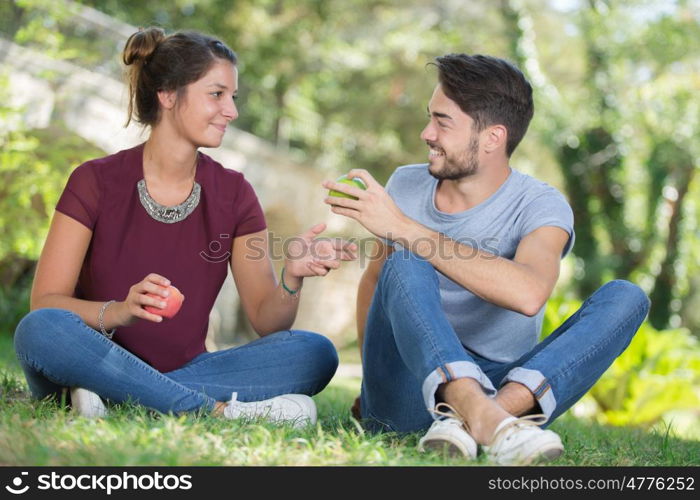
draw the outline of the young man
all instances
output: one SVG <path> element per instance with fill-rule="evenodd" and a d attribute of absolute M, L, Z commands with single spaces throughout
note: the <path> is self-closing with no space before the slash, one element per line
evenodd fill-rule
<path fill-rule="evenodd" d="M 448 447 L 452 451 L 474 459 L 478 444 L 491 461 L 500 464 L 525 464 L 557 458 L 564 448 L 554 431 L 542 429 L 584 395 L 629 343 L 648 311 L 649 300 L 635 284 L 617 280 L 606 284 L 587 299 L 579 310 L 544 341 L 537 344 L 545 305 L 558 278 L 561 259 L 572 249 L 574 237 L 572 210 L 562 195 L 549 185 L 511 169 L 508 160 L 525 133 L 533 114 L 532 89 L 521 72 L 506 61 L 483 55 L 451 54 L 435 59 L 439 80 L 428 106 L 429 121 L 421 135 L 429 149 L 429 163 L 398 168 L 383 189 L 365 170 L 351 170 L 349 177 L 360 177 L 368 186 L 367 190 L 327 181 L 323 185 L 358 198 L 327 197 L 333 212 L 355 219 L 380 239 L 377 257 L 371 261 L 359 284 L 357 314 L 359 339 L 363 349 L 364 377 L 360 401 L 361 414 L 370 428 L 407 432 L 429 429 L 418 445 L 422 449 Z"/>

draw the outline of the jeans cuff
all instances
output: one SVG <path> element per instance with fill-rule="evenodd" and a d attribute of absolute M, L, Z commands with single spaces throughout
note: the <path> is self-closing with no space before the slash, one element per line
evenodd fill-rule
<path fill-rule="evenodd" d="M 438 368 L 429 374 L 424 381 L 422 388 L 423 397 L 427 408 L 429 412 L 435 408 L 435 397 L 438 386 L 444 383 L 461 378 L 472 378 L 477 381 L 488 396 L 493 397 L 497 392 L 491 381 L 476 364 L 468 361 L 457 361 L 448 363 Z M 430 413 L 435 418 L 435 414 Z"/>
<path fill-rule="evenodd" d="M 516 382 L 521 384 L 528 388 L 532 393 L 537 401 L 542 411 L 549 420 L 556 407 L 556 400 L 551 386 L 546 378 L 540 371 L 520 367 L 516 367 L 510 371 L 502 381 L 501 386 L 509 382 Z"/>

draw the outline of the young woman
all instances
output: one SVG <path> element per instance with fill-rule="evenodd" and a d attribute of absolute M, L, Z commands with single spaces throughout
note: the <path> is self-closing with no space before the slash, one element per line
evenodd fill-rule
<path fill-rule="evenodd" d="M 325 336 L 292 329 L 304 277 L 324 276 L 343 261 L 355 259 L 356 246 L 316 238 L 326 227 L 320 223 L 290 243 L 279 285 L 267 254 L 268 242 L 264 215 L 251 185 L 237 172 L 225 168 L 197 149 L 220 146 L 227 124 L 239 116 L 235 103 L 238 86 L 236 55 L 220 41 L 192 31 L 166 35 L 157 27 L 136 32 L 126 43 L 122 59 L 129 68 L 130 103 L 128 116 L 151 128 L 148 140 L 140 146 L 82 164 L 71 175 L 59 201 L 38 265 L 31 296 L 31 311 L 16 327 L 15 348 L 33 396 L 40 398 L 59 394 L 63 388 L 71 388 L 72 405 L 85 415 L 104 415 L 103 398 L 114 402 L 133 401 L 161 412 L 203 411 L 232 418 L 264 416 L 277 421 L 316 422 L 316 409 L 310 396 L 324 389 L 337 368 L 337 353 Z M 211 353 L 204 350 L 209 316 L 230 264 L 243 308 L 261 339 L 240 347 Z M 180 311 L 170 320 L 162 315 L 173 284 L 186 296 Z M 222 255 L 210 255 L 216 247 Z"/>

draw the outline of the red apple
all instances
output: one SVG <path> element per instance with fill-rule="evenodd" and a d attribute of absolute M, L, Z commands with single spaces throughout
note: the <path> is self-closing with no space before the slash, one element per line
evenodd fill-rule
<path fill-rule="evenodd" d="M 158 315 L 167 318 L 172 318 L 177 314 L 181 307 L 184 300 L 184 296 L 176 287 L 172 286 L 167 287 L 170 293 L 167 297 L 165 297 L 149 293 L 145 294 L 149 296 L 165 302 L 166 304 L 165 308 L 161 309 L 153 306 L 145 306 L 144 309 L 150 313 Z"/>

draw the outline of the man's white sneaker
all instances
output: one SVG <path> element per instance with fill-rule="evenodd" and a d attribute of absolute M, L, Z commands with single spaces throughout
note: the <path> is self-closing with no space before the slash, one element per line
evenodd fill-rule
<path fill-rule="evenodd" d="M 74 412 L 81 416 L 88 418 L 101 418 L 107 416 L 107 410 L 101 398 L 95 393 L 82 388 L 75 387 L 70 390 L 71 405 Z"/>
<path fill-rule="evenodd" d="M 266 400 L 250 402 L 243 402 L 237 401 L 237 394 L 235 391 L 224 409 L 224 417 L 231 419 L 245 418 L 250 419 L 261 418 L 276 423 L 289 423 L 298 428 L 315 424 L 317 420 L 317 413 L 314 401 L 308 396 L 300 394 L 287 394 L 274 397 Z"/>
<path fill-rule="evenodd" d="M 552 431 L 542 429 L 538 426 L 546 422 L 547 417 L 543 415 L 529 415 L 521 418 L 511 417 L 507 418 L 498 425 L 494 433 L 494 437 L 490 446 L 482 446 L 482 450 L 492 462 L 501 465 L 527 465 L 539 462 L 544 462 L 558 458 L 563 453 L 564 448 L 558 435 Z"/>
<path fill-rule="evenodd" d="M 418 444 L 418 451 L 423 452 L 430 450 L 446 450 L 450 456 L 463 456 L 469 459 L 475 459 L 477 455 L 477 443 L 466 430 L 463 421 L 455 410 L 449 405 L 445 403 L 439 403 L 432 412 L 442 417 L 441 419 L 435 420 L 427 432 L 420 440 Z M 442 408 L 448 411 L 441 411 Z"/>

